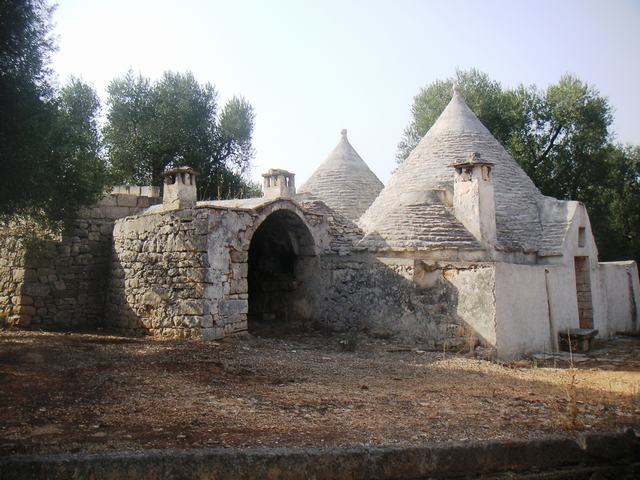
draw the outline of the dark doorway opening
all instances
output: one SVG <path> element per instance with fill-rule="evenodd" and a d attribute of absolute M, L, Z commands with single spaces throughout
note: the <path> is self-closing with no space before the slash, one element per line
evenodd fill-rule
<path fill-rule="evenodd" d="M 250 333 L 261 335 L 277 334 L 282 332 L 302 329 L 311 316 L 311 303 L 309 299 L 307 281 L 315 251 L 313 237 L 304 223 L 295 213 L 287 210 L 278 210 L 267 217 L 255 231 L 250 244 L 248 270 L 248 290 L 249 296 L 248 329 Z"/>
<path fill-rule="evenodd" d="M 588 257 L 575 256 L 574 259 L 576 284 L 579 319 L 579 328 L 593 329 L 593 307 L 590 281 Z"/>

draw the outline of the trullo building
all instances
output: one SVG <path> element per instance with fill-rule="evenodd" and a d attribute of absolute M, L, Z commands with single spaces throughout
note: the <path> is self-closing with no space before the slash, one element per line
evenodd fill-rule
<path fill-rule="evenodd" d="M 379 194 L 383 187 L 382 183 L 351 145 L 347 138 L 347 130 L 342 129 L 340 141 L 324 161 L 298 191 L 301 197 L 306 193 L 322 201 L 329 207 L 352 221 L 357 221 Z"/>
<path fill-rule="evenodd" d="M 561 201 L 544 196 L 474 114 L 457 91 L 448 106 L 384 188 L 343 134 L 337 146 L 297 193 L 294 174 L 280 169 L 264 173 L 264 197 L 243 200 L 196 201 L 196 172 L 184 167 L 166 171 L 163 198 L 155 188 L 119 187 L 98 205 L 83 212 L 68 235 L 50 242 L 44 254 L 32 255 L 20 241 L 8 235 L 0 237 L 0 322 L 21 327 L 105 327 L 129 334 L 216 338 L 277 325 L 281 328 L 320 328 L 336 331 L 350 330 L 439 348 L 481 344 L 505 360 L 532 352 L 557 350 L 559 335 L 569 329 L 597 330 L 605 339 L 619 331 L 640 332 L 638 271 L 635 262 L 600 263 L 585 206 L 576 201 Z"/>

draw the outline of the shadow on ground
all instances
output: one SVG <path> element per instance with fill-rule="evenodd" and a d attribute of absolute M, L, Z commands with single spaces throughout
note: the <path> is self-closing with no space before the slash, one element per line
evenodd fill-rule
<path fill-rule="evenodd" d="M 633 353 L 621 363 L 595 359 L 587 368 L 586 362 L 574 369 L 536 366 L 532 363 L 503 365 L 438 351 L 428 351 L 359 336 L 346 346 L 343 338 L 298 333 L 274 336 L 247 335 L 220 342 L 192 341 L 170 341 L 102 335 L 0 331 L 0 393 L 4 406 L 0 411 L 0 456 L 20 453 L 99 452 L 124 449 L 282 446 L 415 445 L 429 442 L 538 437 L 552 433 L 573 435 L 581 431 L 616 430 L 640 425 L 640 373 Z M 640 339 L 624 339 L 601 346 L 607 351 L 639 351 Z"/>

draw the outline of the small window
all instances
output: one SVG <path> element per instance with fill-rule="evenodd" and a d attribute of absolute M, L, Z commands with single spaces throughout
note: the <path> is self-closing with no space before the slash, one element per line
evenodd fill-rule
<path fill-rule="evenodd" d="M 586 243 L 586 228 L 584 227 L 579 227 L 578 232 L 578 246 L 581 247 L 585 247 Z"/>

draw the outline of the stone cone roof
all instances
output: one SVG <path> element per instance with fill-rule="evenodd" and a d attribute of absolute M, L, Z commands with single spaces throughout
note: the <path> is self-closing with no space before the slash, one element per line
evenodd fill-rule
<path fill-rule="evenodd" d="M 526 174 L 467 106 L 461 94 L 455 89 L 451 101 L 434 124 L 405 161 L 392 176 L 387 185 L 361 218 L 359 224 L 366 234 L 361 245 L 374 250 L 400 249 L 427 250 L 441 248 L 467 249 L 479 247 L 470 233 L 456 220 L 449 202 L 445 201 L 445 190 L 453 194 L 453 164 L 465 160 L 474 152 L 480 153 L 483 160 L 494 163 L 492 172 L 495 191 L 497 248 L 507 250 L 539 251 L 549 222 L 556 231 L 566 228 L 566 219 L 542 219 L 539 213 L 539 205 L 547 201 Z M 562 241 L 561 235 L 550 243 Z"/>
<path fill-rule="evenodd" d="M 382 183 L 362 159 L 348 141 L 346 130 L 342 130 L 340 141 L 324 161 L 304 184 L 298 189 L 298 193 L 317 198 L 350 220 L 356 221 L 365 211 L 379 194 L 383 187 Z"/>

